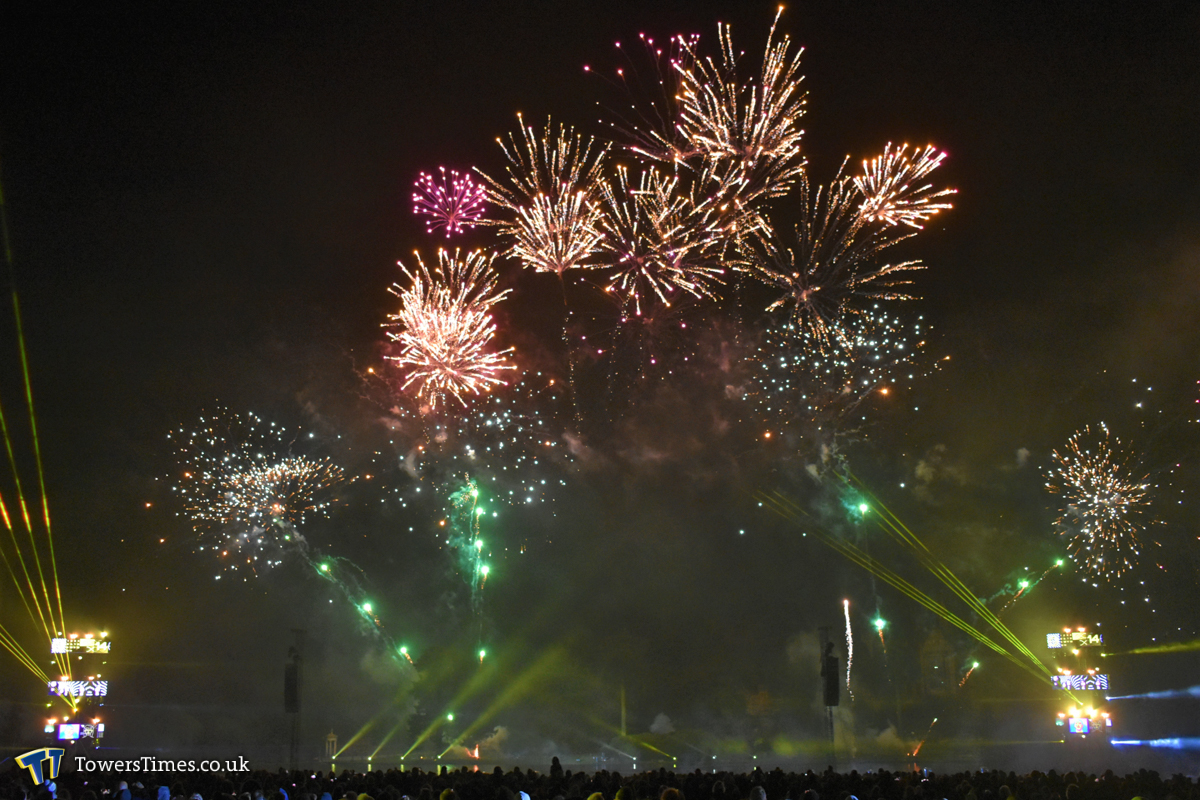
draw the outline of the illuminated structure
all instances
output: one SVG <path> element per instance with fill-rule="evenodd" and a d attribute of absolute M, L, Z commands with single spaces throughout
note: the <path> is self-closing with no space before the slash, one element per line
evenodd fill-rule
<path fill-rule="evenodd" d="M 106 631 L 97 635 L 92 633 L 62 635 L 51 639 L 51 653 L 68 655 L 66 666 L 69 672 L 47 683 L 48 694 L 53 698 L 61 699 L 70 709 L 64 717 L 51 717 L 45 722 L 43 731 L 59 742 L 74 742 L 84 739 L 98 740 L 104 736 L 105 726 L 98 715 L 98 707 L 103 705 L 108 695 L 109 681 L 103 678 L 101 671 L 107 663 L 106 657 L 111 651 L 111 642 Z M 74 672 L 81 677 L 76 678 L 70 672 Z"/>
<path fill-rule="evenodd" d="M 1074 691 L 1107 691 L 1109 687 L 1108 675 L 1096 672 L 1090 669 L 1082 674 L 1074 674 L 1067 670 L 1060 670 L 1060 674 L 1051 677 L 1053 688 Z"/>
<path fill-rule="evenodd" d="M 1056 725 L 1065 729 L 1067 740 L 1084 740 L 1090 735 L 1107 737 L 1113 724 L 1110 714 L 1099 705 L 1105 700 L 1103 693 L 1109 690 L 1109 676 L 1088 665 L 1089 655 L 1099 652 L 1094 649 L 1103 646 L 1103 636 L 1081 627 L 1064 628 L 1062 632 L 1047 634 L 1047 647 L 1058 662 L 1056 675 L 1051 676 L 1053 688 L 1070 693 L 1071 706 L 1057 713 Z"/>
<path fill-rule="evenodd" d="M 94 717 L 90 723 L 76 720 L 50 718 L 44 728 L 44 732 L 52 735 L 56 740 L 73 742 L 81 739 L 90 738 L 96 740 L 103 738 L 105 730 L 105 724 Z"/>
<path fill-rule="evenodd" d="M 1084 708 L 1077 707 L 1058 714 L 1057 725 L 1066 727 L 1068 734 L 1072 734 L 1085 736 L 1091 734 L 1107 735 L 1108 729 L 1112 727 L 1112 720 L 1109 713 L 1099 711 L 1093 707 Z"/>
<path fill-rule="evenodd" d="M 55 638 L 51 639 L 51 654 L 78 653 L 98 654 L 111 652 L 111 642 L 106 639 L 107 634 L 103 632 L 98 640 L 94 635 L 89 633 L 82 636 L 78 634 L 72 634 L 66 637 Z"/>
<path fill-rule="evenodd" d="M 1103 646 L 1104 642 L 1102 634 L 1088 632 L 1082 628 L 1074 630 L 1066 627 L 1062 633 L 1055 632 L 1047 634 L 1047 648 L 1052 649 L 1073 648 Z"/>
<path fill-rule="evenodd" d="M 53 696 L 66 697 L 107 697 L 108 680 L 65 680 L 48 681 L 48 693 Z"/>

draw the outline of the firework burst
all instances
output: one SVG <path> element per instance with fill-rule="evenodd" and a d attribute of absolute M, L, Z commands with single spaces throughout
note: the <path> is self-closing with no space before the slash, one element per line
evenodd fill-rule
<path fill-rule="evenodd" d="M 424 172 L 420 173 L 414 185 L 414 192 L 412 197 L 414 214 L 427 217 L 426 224 L 427 234 L 442 228 L 447 238 L 475 226 L 481 221 L 487 192 L 467 174 L 439 167 L 440 180 Z"/>
<path fill-rule="evenodd" d="M 733 49 L 730 26 L 718 26 L 719 53 L 716 58 L 701 56 L 699 36 L 673 36 L 663 45 L 641 34 L 643 58 L 618 46 L 628 63 L 615 71 L 617 80 L 628 98 L 609 109 L 610 126 L 628 154 L 673 176 L 692 198 L 691 214 L 698 222 L 695 228 L 724 245 L 738 245 L 751 235 L 761 234 L 767 223 L 758 206 L 764 200 L 785 194 L 804 171 L 804 160 L 799 152 L 802 133 L 797 124 L 803 112 L 804 96 L 800 90 L 799 57 L 786 36 L 777 38 L 772 24 L 760 72 L 749 76 L 738 69 L 739 56 Z"/>
<path fill-rule="evenodd" d="M 924 222 L 941 211 L 951 209 L 951 202 L 934 202 L 957 192 L 952 188 L 935 189 L 931 184 L 915 185 L 940 165 L 947 154 L 938 151 L 931 145 L 909 155 L 907 143 L 894 150 L 890 142 L 885 148 L 883 154 L 863 163 L 864 174 L 852 179 L 863 199 L 858 213 L 865 220 L 922 229 Z"/>
<path fill-rule="evenodd" d="M 634 314 L 641 317 L 644 305 L 654 300 L 669 305 L 680 290 L 700 299 L 714 296 L 724 272 L 717 257 L 718 234 L 706 227 L 690 198 L 683 194 L 677 177 L 669 178 L 653 169 L 643 172 L 635 185 L 631 185 L 627 170 L 619 167 L 614 181 L 603 183 L 600 252 L 600 264 L 614 270 L 613 278 L 605 290 L 619 296 L 631 306 Z"/>
<path fill-rule="evenodd" d="M 682 89 L 681 76 L 694 70 L 694 56 L 699 40 L 699 35 L 669 37 L 665 46 L 643 33 L 639 35 L 640 52 L 632 52 L 617 41 L 616 47 L 625 59 L 625 63 L 615 69 L 616 82 L 625 91 L 626 99 L 607 107 L 611 120 L 607 123 L 628 151 L 642 161 L 655 162 L 671 170 L 687 169 L 692 161 L 701 156 L 680 126 Z M 586 72 L 593 72 L 590 67 L 584 66 Z"/>
<path fill-rule="evenodd" d="M 509 162 L 506 168 L 507 180 L 500 181 L 481 173 L 488 185 L 487 198 L 510 214 L 510 218 L 496 223 L 500 233 L 509 243 L 507 254 L 535 271 L 553 273 L 561 277 L 566 270 L 587 267 L 601 239 L 599 225 L 601 212 L 597 201 L 607 149 L 561 125 L 556 128 L 548 121 L 540 136 L 519 117 L 521 136 L 510 135 L 508 143 L 498 140 Z"/>
<path fill-rule="evenodd" d="M 1134 455 L 1123 449 L 1119 440 L 1111 435 L 1107 426 L 1101 423 L 1095 433 L 1088 426 L 1071 436 L 1063 449 L 1054 451 L 1046 485 L 1048 492 L 1062 496 L 1062 506 L 1056 525 L 1062 534 L 1069 537 L 1069 549 L 1074 559 L 1091 573 L 1109 580 L 1117 578 L 1136 564 L 1142 548 L 1139 533 L 1143 528 L 1141 519 L 1144 509 L 1149 506 L 1147 475 L 1138 480 L 1131 476 Z"/>
<path fill-rule="evenodd" d="M 778 13 L 769 33 L 759 75 L 747 79 L 738 73 L 739 52 L 733 46 L 730 25 L 718 26 L 719 57 L 699 57 L 694 48 L 694 40 L 677 39 L 685 55 L 672 62 L 679 76 L 680 100 L 679 128 L 682 134 L 709 167 L 725 201 L 740 207 L 784 194 L 803 173 L 804 161 L 799 149 L 803 132 L 798 123 L 805 107 L 805 93 L 800 90 L 799 64 L 802 48 L 793 49 L 788 35 L 776 37 Z"/>
<path fill-rule="evenodd" d="M 830 185 L 813 189 L 805 175 L 800 179 L 798 197 L 801 219 L 795 227 L 795 243 L 785 243 L 776 236 L 765 237 L 738 266 L 784 293 L 768 306 L 768 310 L 789 307 L 791 323 L 807 329 L 822 351 L 843 346 L 848 342 L 848 320 L 866 315 L 866 308 L 882 301 L 914 299 L 908 291 L 907 272 L 923 268 L 922 262 L 914 260 L 880 265 L 876 262 L 881 252 L 913 235 L 864 215 L 862 195 L 853 182 L 841 172 Z"/>
<path fill-rule="evenodd" d="M 400 355 L 390 356 L 406 374 L 403 390 L 413 389 L 423 404 L 433 411 L 450 396 L 465 407 L 467 396 L 478 395 L 504 383 L 500 374 L 515 367 L 506 360 L 512 348 L 496 352 L 489 350 L 496 328 L 490 309 L 508 294 L 508 290 L 497 291 L 498 277 L 492 267 L 493 256 L 476 250 L 463 256 L 456 250 L 452 255 L 443 249 L 438 251 L 438 267 L 429 269 L 416 253 L 416 270 L 401 266 L 410 283 L 406 288 L 395 285 L 389 290 L 402 300 L 400 310 L 389 317 L 391 326 L 401 328 L 399 333 L 388 332 L 389 338 L 401 345 Z"/>
<path fill-rule="evenodd" d="M 289 453 L 295 435 L 252 414 L 235 415 L 223 410 L 212 416 L 200 418 L 200 427 L 190 431 L 182 428 L 168 436 L 177 447 L 182 475 L 174 489 L 182 501 L 182 514 L 190 519 L 202 542 L 197 549 L 216 551 L 226 568 L 254 573 L 279 564 L 290 544 L 303 550 L 303 539 L 295 529 L 311 516 L 324 516 L 338 500 L 333 491 L 345 481 L 342 469 L 327 460 Z"/>

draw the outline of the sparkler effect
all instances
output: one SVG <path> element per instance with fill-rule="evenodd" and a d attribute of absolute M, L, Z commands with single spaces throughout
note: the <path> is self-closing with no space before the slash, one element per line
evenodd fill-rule
<path fill-rule="evenodd" d="M 910 155 L 906 144 L 894 150 L 889 142 L 881 156 L 863 162 L 864 174 L 854 178 L 854 184 L 864 198 L 859 213 L 864 219 L 921 229 L 926 221 L 938 212 L 952 208 L 949 202 L 933 202 L 957 192 L 953 189 L 935 190 L 931 184 L 915 185 L 940 165 L 946 154 L 938 151 L 931 145 Z"/>
<path fill-rule="evenodd" d="M 428 217 L 426 224 L 427 234 L 442 228 L 447 239 L 477 225 L 482 217 L 486 199 L 486 190 L 468 175 L 440 167 L 440 181 L 422 171 L 414 184 L 413 203 L 414 214 Z"/>
<path fill-rule="evenodd" d="M 181 428 L 167 437 L 177 445 L 182 478 L 173 488 L 182 501 L 182 515 L 190 518 L 203 543 L 215 538 L 212 544 L 201 544 L 198 549 L 216 551 L 227 570 L 244 570 L 256 575 L 262 570 L 279 564 L 288 548 L 303 550 L 303 539 L 294 528 L 310 516 L 323 516 L 339 501 L 333 492 L 344 480 L 344 471 L 329 460 L 288 453 L 296 436 L 274 423 L 267 423 L 254 414 L 236 415 L 222 409 L 210 417 L 201 417 L 199 428 L 191 431 Z"/>
<path fill-rule="evenodd" d="M 509 293 L 496 288 L 498 277 L 491 266 L 494 256 L 477 250 L 462 256 L 457 249 L 452 255 L 443 249 L 438 251 L 438 266 L 431 271 L 416 253 L 417 268 L 414 272 L 400 265 L 409 281 L 407 289 L 394 284 L 390 291 L 401 299 L 401 309 L 390 317 L 389 326 L 402 328 L 400 333 L 388 332 L 388 337 L 401 345 L 400 356 L 390 356 L 406 373 L 403 389 L 416 388 L 416 395 L 433 411 L 450 396 L 466 407 L 468 395 L 478 395 L 504 383 L 500 376 L 503 371 L 515 368 L 507 359 L 513 348 L 495 352 L 488 351 L 496 329 L 490 309 Z"/>
<path fill-rule="evenodd" d="M 1138 533 L 1142 530 L 1141 517 L 1143 510 L 1149 506 L 1147 476 L 1139 480 L 1129 477 L 1135 457 L 1123 449 L 1119 440 L 1111 435 L 1107 426 L 1102 422 L 1094 434 L 1089 426 L 1071 436 L 1062 451 L 1054 451 L 1046 485 L 1048 491 L 1062 496 L 1063 506 L 1055 523 L 1061 533 L 1069 538 L 1068 547 L 1074 559 L 1094 575 L 1110 580 L 1119 577 L 1136 564 L 1142 548 Z"/>
<path fill-rule="evenodd" d="M 510 135 L 508 144 L 498 140 L 510 164 L 506 167 L 507 181 L 496 180 L 481 172 L 488 185 L 487 196 L 490 201 L 511 213 L 513 218 L 497 222 L 501 236 L 510 242 L 506 255 L 517 259 L 530 269 L 562 276 L 567 270 L 595 265 L 588 263 L 601 241 L 599 195 L 607 148 L 560 125 L 556 129 L 549 120 L 540 137 L 519 116 L 521 136 Z"/>

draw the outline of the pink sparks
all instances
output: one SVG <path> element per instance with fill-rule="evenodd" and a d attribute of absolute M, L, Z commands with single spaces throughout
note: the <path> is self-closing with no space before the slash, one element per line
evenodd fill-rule
<path fill-rule="evenodd" d="M 427 234 L 440 228 L 444 229 L 447 238 L 475 226 L 482 216 L 486 196 L 484 188 L 473 180 L 469 175 L 440 167 L 440 182 L 427 173 L 420 173 L 414 185 L 413 202 L 413 213 L 429 217 L 426 223 Z"/>

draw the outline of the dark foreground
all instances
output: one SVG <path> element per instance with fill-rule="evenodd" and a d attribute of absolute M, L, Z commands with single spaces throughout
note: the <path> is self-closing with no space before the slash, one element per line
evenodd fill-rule
<path fill-rule="evenodd" d="M 421 769 L 330 773 L 303 771 L 253 771 L 240 773 L 106 772 L 65 769 L 55 782 L 34 787 L 29 773 L 8 760 L 0 774 L 0 798 L 7 800 L 250 800 L 574 800 L 940 800 L 1134 800 L 1200 800 L 1200 783 L 1182 774 L 1167 778 L 1145 768 L 1129 774 L 1041 771 L 1020 774 L 998 770 L 946 773 L 914 771 L 785 772 L 781 770 L 742 772 L 673 772 L 663 769 L 624 775 L 607 769 L 592 773 L 564 770 L 555 759 L 548 773 L 516 769 L 505 773 L 499 766 L 490 772 L 464 769 L 429 772 Z"/>

